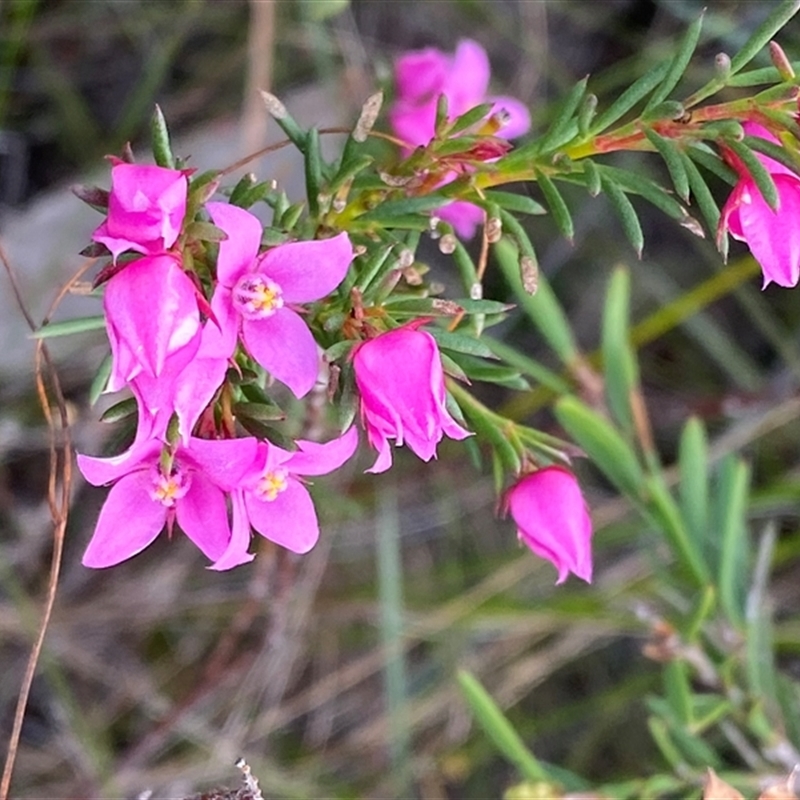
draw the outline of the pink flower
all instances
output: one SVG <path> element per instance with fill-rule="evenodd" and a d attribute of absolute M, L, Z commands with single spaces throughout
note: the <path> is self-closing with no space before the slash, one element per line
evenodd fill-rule
<path fill-rule="evenodd" d="M 220 244 L 217 266 L 218 283 L 211 305 L 222 332 L 224 349 L 233 352 L 239 333 L 248 352 L 261 366 L 286 385 L 299 398 L 310 392 L 317 378 L 320 361 L 314 337 L 301 316 L 288 305 L 308 302 L 324 298 L 341 283 L 353 258 L 353 250 L 347 234 L 342 233 L 331 239 L 290 243 L 273 248 L 258 256 L 262 231 L 260 222 L 249 212 L 226 203 L 207 203 L 207 208 L 214 221 L 229 237 Z"/>
<path fill-rule="evenodd" d="M 95 486 L 113 483 L 83 558 L 84 566 L 99 568 L 112 566 L 137 554 L 153 542 L 165 525 L 170 533 L 175 521 L 200 550 L 212 561 L 219 559 L 229 546 L 231 537 L 225 494 L 235 488 L 256 455 L 257 441 L 250 437 L 223 441 L 191 439 L 188 445 L 178 447 L 169 468 L 162 456 L 163 443 L 155 440 L 135 444 L 128 452 L 114 458 L 100 458 L 78 455 L 78 466 L 86 479 Z"/>
<path fill-rule="evenodd" d="M 800 216 L 800 177 L 775 160 L 758 153 L 759 158 L 769 171 L 777 189 L 779 204 L 777 210 L 773 210 L 765 201 L 748 171 L 733 154 L 729 153 L 725 157 L 739 173 L 740 178 L 722 210 L 719 225 L 718 240 L 728 231 L 735 238 L 746 243 L 761 266 L 764 278 L 763 289 L 772 282 L 785 287 L 794 287 L 800 279 L 800 227 L 796 224 Z M 777 143 L 775 137 L 762 127 L 751 122 L 744 125 L 746 133 Z"/>
<path fill-rule="evenodd" d="M 504 501 L 505 510 L 509 511 L 518 528 L 518 536 L 535 554 L 552 562 L 558 571 L 557 585 L 563 583 L 570 572 L 590 583 L 592 578 L 592 558 L 591 547 L 592 525 L 579 485 L 573 474 L 561 467 L 551 466 L 523 476 L 506 494 Z"/>
<path fill-rule="evenodd" d="M 370 472 L 383 472 L 391 466 L 392 458 L 389 439 L 395 439 L 397 445 L 407 444 L 425 462 L 436 456 L 436 447 L 444 434 L 460 440 L 471 434 L 458 425 L 446 409 L 446 395 L 442 365 L 436 342 L 430 334 L 407 325 L 380 335 L 358 346 L 353 357 L 355 380 L 360 396 L 361 417 L 371 446 L 378 450 L 378 457 Z"/>
<path fill-rule="evenodd" d="M 144 255 L 156 255 L 170 248 L 177 240 L 186 211 L 188 182 L 183 172 L 150 165 L 143 166 L 118 162 L 111 168 L 111 188 L 107 218 L 95 231 L 92 238 L 108 247 L 115 261 L 121 253 L 127 250 L 133 250 Z"/>
<path fill-rule="evenodd" d="M 200 321 L 195 286 L 174 257 L 167 254 L 142 258 L 127 265 L 106 283 L 104 297 L 104 307 L 107 331 L 113 358 L 113 365 L 108 387 L 109 391 L 117 391 L 143 373 L 155 379 L 161 378 L 167 368 L 174 373 L 183 368 L 194 356 L 200 344 Z"/>
<path fill-rule="evenodd" d="M 319 537 L 319 525 L 312 499 L 304 484 L 303 477 L 326 474 L 336 469 L 351 457 L 357 445 L 358 437 L 356 428 L 351 428 L 344 435 L 324 444 L 301 440 L 297 440 L 298 451 L 288 452 L 268 442 L 259 443 L 256 458 L 239 483 L 239 489 L 232 494 L 233 514 L 233 531 L 229 547 L 212 568 L 222 570 L 251 561 L 255 556 L 247 552 L 250 543 L 251 527 L 267 539 L 296 553 L 306 553 L 315 545 Z"/>
<path fill-rule="evenodd" d="M 436 112 L 439 95 L 447 96 L 449 116 L 452 120 L 484 102 L 493 102 L 492 115 L 504 110 L 507 120 L 499 133 L 505 138 L 516 138 L 526 133 L 530 127 L 530 114 L 522 101 L 506 96 L 487 97 L 490 75 L 490 66 L 486 52 L 478 43 L 471 40 L 461 40 L 451 57 L 434 47 L 406 53 L 395 62 L 396 99 L 389 112 L 389 121 L 396 135 L 412 146 L 426 145 L 434 137 Z M 471 238 L 484 217 L 482 209 L 470 203 L 458 201 L 437 210 L 437 215 L 452 225 L 459 236 L 466 239 Z"/>

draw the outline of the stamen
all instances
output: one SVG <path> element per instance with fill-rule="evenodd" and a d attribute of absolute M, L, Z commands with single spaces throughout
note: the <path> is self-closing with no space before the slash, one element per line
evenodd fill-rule
<path fill-rule="evenodd" d="M 168 508 L 174 507 L 176 501 L 185 496 L 191 485 L 191 475 L 176 462 L 173 466 L 170 475 L 164 475 L 157 467 L 153 467 L 151 473 L 152 486 L 150 495 L 153 500 L 161 503 Z"/>
<path fill-rule="evenodd" d="M 256 273 L 243 276 L 237 283 L 233 290 L 233 302 L 240 314 L 247 319 L 262 319 L 270 316 L 284 305 L 280 286 L 263 274 Z"/>
<path fill-rule="evenodd" d="M 275 500 L 279 494 L 286 490 L 288 486 L 288 470 L 281 468 L 266 471 L 259 482 L 256 492 L 261 499 L 270 502 Z"/>

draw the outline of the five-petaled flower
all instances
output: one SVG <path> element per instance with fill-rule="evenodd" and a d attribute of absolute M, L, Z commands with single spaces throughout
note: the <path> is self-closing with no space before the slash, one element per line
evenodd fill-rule
<path fill-rule="evenodd" d="M 448 115 L 452 119 L 486 102 L 494 103 L 490 114 L 498 115 L 501 111 L 504 124 L 497 134 L 509 140 L 523 135 L 530 129 L 530 114 L 522 101 L 506 96 L 488 96 L 490 65 L 486 52 L 477 42 L 467 39 L 459 42 L 453 56 L 434 48 L 428 48 L 403 54 L 395 63 L 396 98 L 389 112 L 389 121 L 396 135 L 413 147 L 427 145 L 434 136 L 438 97 L 444 94 L 448 102 Z M 484 216 L 483 210 L 473 204 L 462 201 L 456 201 L 437 210 L 436 215 L 450 223 L 462 238 L 471 238 Z"/>
<path fill-rule="evenodd" d="M 164 458 L 162 442 L 157 440 L 140 442 L 121 455 L 109 459 L 78 455 L 78 465 L 86 480 L 96 486 L 113 484 L 99 516 L 95 531 L 83 557 L 84 566 L 99 568 L 115 565 L 139 553 L 154 541 L 165 525 L 170 533 L 175 521 L 199 549 L 214 563 L 227 551 L 231 538 L 225 494 L 236 487 L 256 457 L 257 439 L 248 437 L 228 440 L 205 440 L 193 438 L 184 446 L 178 446 L 171 458 Z"/>
<path fill-rule="evenodd" d="M 504 499 L 505 510 L 509 512 L 517 526 L 519 539 L 540 557 L 550 560 L 558 571 L 557 584 L 563 583 L 570 572 L 588 582 L 592 580 L 592 558 L 591 547 L 592 525 L 580 487 L 574 475 L 563 467 L 550 466 L 522 476 L 507 492 Z"/>
<path fill-rule="evenodd" d="M 778 207 L 774 210 L 768 205 L 747 169 L 732 152 L 726 151 L 726 159 L 739 173 L 739 180 L 722 210 L 719 226 L 718 239 L 728 232 L 735 238 L 746 243 L 762 268 L 764 288 L 772 282 L 785 287 L 794 287 L 800 279 L 800 227 L 797 223 L 800 218 L 800 177 L 779 162 L 761 154 L 756 154 L 772 176 L 778 195 Z M 777 139 L 763 127 L 754 123 L 744 123 L 745 133 L 777 143 Z"/>
<path fill-rule="evenodd" d="M 405 444 L 426 462 L 436 455 L 436 447 L 444 434 L 454 439 L 463 439 L 471 434 L 457 423 L 446 409 L 446 393 L 441 359 L 436 342 L 431 334 L 415 329 L 413 323 L 382 334 L 357 346 L 353 358 L 355 380 L 360 396 L 360 412 L 370 445 L 378 451 L 378 457 L 370 472 L 383 472 L 391 466 L 392 458 L 389 440 L 394 439 L 398 445 Z"/>
<path fill-rule="evenodd" d="M 312 499 L 303 481 L 303 477 L 327 474 L 338 468 L 353 455 L 359 440 L 356 427 L 351 427 L 344 435 L 323 444 L 302 440 L 296 442 L 298 449 L 291 453 L 265 441 L 259 443 L 255 460 L 239 482 L 238 489 L 232 493 L 233 519 L 232 535 L 229 547 L 214 565 L 213 569 L 227 569 L 252 560 L 254 556 L 248 552 L 252 528 L 269 540 L 296 553 L 305 554 L 315 545 L 319 537 L 319 525 Z"/>
<path fill-rule="evenodd" d="M 146 255 L 157 255 L 172 247 L 179 235 L 187 207 L 187 178 L 183 172 L 152 165 L 135 165 L 117 161 L 111 168 L 111 185 L 107 219 L 93 232 L 92 239 L 107 246 L 115 261 L 121 253 L 130 250 Z"/>
<path fill-rule="evenodd" d="M 330 293 L 341 283 L 353 258 L 353 249 L 346 232 L 325 240 L 296 242 L 277 246 L 258 256 L 263 228 L 257 218 L 247 211 L 226 203 L 207 203 L 207 208 L 215 224 L 225 232 L 228 238 L 220 243 L 217 265 L 217 287 L 212 298 L 211 306 L 223 336 L 225 347 L 232 354 L 240 332 L 245 347 L 256 362 L 288 387 L 299 398 L 312 389 L 319 372 L 320 359 L 314 337 L 302 318 L 290 305 L 318 300 Z"/>

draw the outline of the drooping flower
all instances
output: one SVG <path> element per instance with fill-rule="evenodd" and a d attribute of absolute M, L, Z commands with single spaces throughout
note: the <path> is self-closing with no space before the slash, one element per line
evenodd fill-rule
<path fill-rule="evenodd" d="M 517 526 L 519 539 L 538 556 L 551 561 L 558 571 L 557 585 L 563 583 L 570 572 L 588 582 L 592 580 L 592 558 L 591 547 L 592 525 L 580 487 L 574 475 L 562 467 L 550 466 L 525 475 L 505 494 L 504 504 Z"/>
<path fill-rule="evenodd" d="M 453 119 L 486 102 L 494 103 L 490 113 L 495 115 L 502 111 L 505 123 L 496 135 L 510 139 L 524 135 L 530 129 L 530 114 L 522 102 L 512 97 L 487 95 L 490 77 L 490 67 L 487 53 L 476 41 L 461 40 L 452 56 L 432 47 L 406 53 L 395 62 L 396 99 L 389 111 L 389 121 L 396 135 L 412 146 L 426 145 L 434 136 L 438 97 L 443 94 L 447 97 L 449 118 Z M 483 210 L 471 203 L 457 201 L 446 205 L 436 211 L 437 216 L 451 224 L 459 236 L 466 239 L 471 238 L 484 218 Z M 457 176 L 454 171 L 444 182 L 448 182 Z"/>
<path fill-rule="evenodd" d="M 341 283 L 353 258 L 353 249 L 346 232 L 327 240 L 294 242 L 275 247 L 260 256 L 261 224 L 251 213 L 233 205 L 214 202 L 206 205 L 215 224 L 229 236 L 220 244 L 217 271 L 218 282 L 211 305 L 223 335 L 224 345 L 233 352 L 239 333 L 248 352 L 261 366 L 286 385 L 299 398 L 312 389 L 319 371 L 320 360 L 315 340 L 304 320 L 290 305 L 318 300 L 330 293 Z"/>
<path fill-rule="evenodd" d="M 461 440 L 471 434 L 457 424 L 446 409 L 446 392 L 440 355 L 434 338 L 428 333 L 408 325 L 382 334 L 357 346 L 353 359 L 355 380 L 360 396 L 360 412 L 370 445 L 378 451 L 378 457 L 370 472 L 383 472 L 391 466 L 392 458 L 389 440 L 394 439 L 397 445 L 405 444 L 426 462 L 436 455 L 436 448 L 443 435 Z"/>
<path fill-rule="evenodd" d="M 130 250 L 146 255 L 156 255 L 170 248 L 177 240 L 186 211 L 188 183 L 184 172 L 151 165 L 137 165 L 119 162 L 113 165 L 111 171 L 111 186 L 107 218 L 94 232 L 92 238 L 108 247 L 115 261 L 122 252 Z"/>
<path fill-rule="evenodd" d="M 193 438 L 185 447 L 179 445 L 171 462 L 162 458 L 163 443 L 154 439 L 136 444 L 128 451 L 111 459 L 78 455 L 78 465 L 86 480 L 97 486 L 113 483 L 83 558 L 84 566 L 99 568 L 112 566 L 137 554 L 151 544 L 166 525 L 170 533 L 175 521 L 199 549 L 212 561 L 219 559 L 228 548 L 231 537 L 225 495 L 236 487 L 256 456 L 257 440 L 250 437 L 230 440 L 204 440 Z"/>
<path fill-rule="evenodd" d="M 800 227 L 796 224 L 800 216 L 800 177 L 779 162 L 761 154 L 756 154 L 772 176 L 778 195 L 778 207 L 775 211 L 768 205 L 747 169 L 733 153 L 727 151 L 726 160 L 739 172 L 739 179 L 722 210 L 719 224 L 718 239 L 728 232 L 735 238 L 745 242 L 763 270 L 763 289 L 772 282 L 785 287 L 794 287 L 800 280 Z M 745 123 L 745 133 L 778 143 L 777 139 L 763 127 L 752 123 Z"/>
<path fill-rule="evenodd" d="M 195 287 L 190 278 L 184 273 L 177 260 L 168 254 L 139 259 L 126 266 L 109 280 L 105 286 L 104 303 L 107 330 L 113 358 L 113 365 L 108 387 L 109 391 L 117 391 L 144 372 L 154 379 L 161 378 L 167 368 L 173 372 L 179 371 L 193 358 L 200 344 L 200 321 Z"/>

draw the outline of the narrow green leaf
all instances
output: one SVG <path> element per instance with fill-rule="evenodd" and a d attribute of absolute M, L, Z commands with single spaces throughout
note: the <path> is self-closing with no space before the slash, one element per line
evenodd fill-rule
<path fill-rule="evenodd" d="M 635 209 L 625 194 L 614 181 L 603 174 L 601 180 L 603 188 L 620 219 L 626 236 L 636 252 L 638 257 L 641 258 L 644 242 L 644 235 Z"/>
<path fill-rule="evenodd" d="M 452 123 L 447 134 L 450 136 L 460 133 L 486 118 L 493 109 L 494 103 L 490 103 L 481 104 L 469 110 L 455 119 Z"/>
<path fill-rule="evenodd" d="M 435 135 L 437 138 L 442 136 L 448 123 L 449 105 L 447 95 L 442 92 L 437 99 L 435 121 Z"/>
<path fill-rule="evenodd" d="M 485 335 L 484 340 L 495 354 L 512 367 L 536 382 L 546 387 L 557 394 L 565 394 L 571 391 L 572 386 L 560 376 L 539 362 L 527 355 L 522 353 L 507 343 Z"/>
<path fill-rule="evenodd" d="M 548 212 L 543 206 L 528 195 L 498 190 L 488 190 L 484 192 L 486 199 L 502 208 L 512 212 L 534 215 L 542 215 Z"/>
<path fill-rule="evenodd" d="M 800 173 L 800 158 L 797 153 L 781 145 L 766 140 L 760 137 L 750 136 L 745 136 L 743 143 L 752 149 L 772 158 L 785 166 L 796 174 Z"/>
<path fill-rule="evenodd" d="M 744 620 L 744 607 L 747 578 L 749 545 L 747 527 L 747 512 L 749 492 L 750 472 L 748 465 L 743 461 L 732 456 L 724 460 L 720 467 L 719 480 L 717 488 L 717 510 L 719 527 L 720 557 L 718 580 L 721 607 L 732 624 L 742 627 Z"/>
<path fill-rule="evenodd" d="M 651 736 L 665 760 L 669 763 L 673 770 L 680 774 L 686 771 L 687 766 L 680 752 L 673 742 L 667 724 L 662 720 L 654 716 L 650 716 L 647 721 Z"/>
<path fill-rule="evenodd" d="M 645 127 L 644 132 L 647 138 L 660 154 L 666 165 L 676 191 L 683 200 L 688 202 L 690 190 L 688 178 L 681 151 L 673 141 L 661 136 L 651 129 Z"/>
<path fill-rule="evenodd" d="M 289 113 L 284 104 L 274 95 L 261 89 L 260 93 L 264 102 L 268 112 L 281 128 L 289 139 L 301 152 L 305 151 L 307 139 L 307 132 L 301 128 Z"/>
<path fill-rule="evenodd" d="M 660 475 L 654 475 L 647 478 L 648 500 L 647 507 L 656 520 L 678 561 L 687 572 L 691 574 L 695 582 L 702 587 L 710 581 L 709 570 L 701 551 L 701 543 L 691 538 L 675 501 L 665 485 Z"/>
<path fill-rule="evenodd" d="M 565 365 L 573 364 L 579 357 L 579 351 L 567 316 L 546 279 L 540 275 L 538 290 L 534 296 L 525 291 L 520 274 L 519 253 L 512 243 L 504 237 L 493 248 L 496 259 L 520 306 L 557 355 Z"/>
<path fill-rule="evenodd" d="M 750 62 L 788 22 L 800 9 L 800 0 L 783 0 L 774 7 L 772 11 L 737 53 L 732 57 L 730 65 L 730 74 L 733 75 L 738 72 Z"/>
<path fill-rule="evenodd" d="M 664 677 L 666 698 L 675 717 L 682 725 L 687 726 L 692 724 L 693 720 L 691 697 L 691 689 L 689 667 L 685 661 L 673 660 L 664 667 L 663 673 Z"/>
<path fill-rule="evenodd" d="M 530 386 L 526 380 L 522 378 L 518 371 L 513 368 L 467 354 L 449 349 L 448 354 L 452 360 L 458 364 L 470 380 L 492 383 L 521 391 L 529 390 Z"/>
<path fill-rule="evenodd" d="M 137 413 L 137 402 L 135 398 L 130 397 L 116 403 L 104 411 L 100 417 L 100 421 L 106 423 L 114 423 L 123 419 L 133 416 Z"/>
<path fill-rule="evenodd" d="M 638 194 L 669 216 L 683 224 L 687 217 L 687 210 L 668 192 L 659 184 L 645 176 L 629 170 L 604 165 L 599 167 L 603 177 L 615 183 L 626 192 Z"/>
<path fill-rule="evenodd" d="M 104 357 L 96 374 L 92 381 L 89 393 L 89 397 L 90 405 L 94 406 L 97 402 L 105 389 L 112 370 L 113 360 L 110 353 Z"/>
<path fill-rule="evenodd" d="M 586 186 L 590 196 L 595 197 L 601 193 L 602 189 L 601 174 L 595 162 L 590 159 L 586 159 L 581 162 L 586 179 Z"/>
<path fill-rule="evenodd" d="M 282 228 L 285 230 L 292 230 L 296 225 L 305 209 L 305 204 L 302 200 L 295 203 L 290 205 L 289 205 L 281 216 L 277 226 Z"/>
<path fill-rule="evenodd" d="M 151 137 L 154 160 L 158 166 L 170 169 L 175 169 L 176 165 L 175 158 L 172 152 L 167 124 L 160 106 L 156 104 L 151 120 Z"/>
<path fill-rule="evenodd" d="M 720 215 L 720 210 L 705 180 L 690 157 L 685 152 L 680 152 L 684 167 L 692 194 L 713 238 L 717 231 Z"/>
<path fill-rule="evenodd" d="M 635 106 L 664 80 L 670 68 L 670 62 L 666 61 L 653 67 L 638 79 L 615 100 L 608 109 L 599 116 L 591 127 L 590 134 L 595 135 L 603 131 L 622 117 Z"/>
<path fill-rule="evenodd" d="M 370 155 L 362 154 L 364 155 L 356 155 L 347 161 L 343 161 L 327 189 L 330 194 L 335 194 L 338 190 L 373 163 L 374 157 Z"/>
<path fill-rule="evenodd" d="M 457 676 L 462 692 L 479 725 L 492 740 L 506 759 L 513 764 L 526 780 L 538 782 L 547 782 L 550 778 L 546 769 L 527 748 L 511 724 L 494 701 L 475 677 L 464 670 L 460 670 Z"/>
<path fill-rule="evenodd" d="M 683 36 L 670 63 L 669 68 L 662 82 L 656 89 L 646 105 L 645 110 L 651 109 L 656 105 L 666 99 L 682 78 L 696 48 L 702 27 L 704 12 L 689 25 Z"/>
<path fill-rule="evenodd" d="M 104 329 L 105 327 L 105 317 L 101 315 L 45 324 L 29 335 L 31 339 L 45 339 Z"/>
<path fill-rule="evenodd" d="M 702 589 L 696 602 L 694 609 L 689 617 L 683 633 L 687 643 L 694 644 L 700 636 L 704 633 L 706 625 L 709 621 L 716 608 L 716 600 L 717 594 L 714 585 L 709 585 Z"/>
<path fill-rule="evenodd" d="M 321 191 L 323 166 L 318 128 L 312 128 L 308 133 L 304 153 L 306 190 L 310 214 L 315 217 L 319 212 L 319 196 Z"/>
<path fill-rule="evenodd" d="M 633 451 L 621 436 L 607 420 L 575 398 L 568 396 L 562 398 L 556 403 L 554 410 L 559 423 L 586 453 L 600 470 L 622 491 L 637 502 L 641 499 L 644 477 L 639 463 Z"/>
<path fill-rule="evenodd" d="M 447 331 L 440 328 L 430 327 L 428 331 L 438 343 L 441 348 L 454 352 L 467 354 L 482 358 L 497 359 L 493 351 L 482 341 L 472 336 L 461 333 Z"/>
<path fill-rule="evenodd" d="M 682 516 L 692 539 L 701 544 L 708 542 L 709 532 L 708 527 L 709 521 L 708 486 L 707 466 L 708 462 L 708 451 L 706 433 L 702 422 L 697 418 L 690 418 L 684 426 L 680 440 L 678 465 L 679 469 L 679 497 Z"/>
<path fill-rule="evenodd" d="M 537 151 L 543 153 L 556 148 L 573 138 L 574 134 L 567 139 L 564 138 L 576 112 L 584 97 L 588 81 L 588 75 L 575 84 L 557 105 L 553 112 L 553 121 L 548 129 L 537 142 Z"/>
<path fill-rule="evenodd" d="M 233 414 L 238 418 L 246 417 L 250 419 L 265 422 L 270 422 L 285 419 L 287 414 L 280 407 L 273 403 L 265 403 L 243 402 L 233 404 L 232 409 Z"/>
<path fill-rule="evenodd" d="M 736 172 L 726 165 L 716 153 L 711 151 L 706 144 L 699 144 L 688 147 L 686 154 L 707 170 L 718 177 L 723 181 L 733 186 L 739 180 Z"/>
<path fill-rule="evenodd" d="M 743 72 L 731 77 L 728 85 L 732 87 L 748 88 L 754 86 L 768 84 L 772 85 L 781 82 L 782 78 L 776 67 L 771 66 L 751 70 Z M 800 74 L 800 62 L 796 61 L 790 62 L 796 74 Z"/>
<path fill-rule="evenodd" d="M 598 97 L 594 94 L 588 94 L 584 98 L 578 113 L 577 120 L 578 132 L 582 139 L 589 138 L 591 124 L 595 117 L 598 105 Z"/>
<path fill-rule="evenodd" d="M 358 221 L 382 222 L 386 220 L 390 221 L 394 218 L 412 214 L 422 213 L 433 210 L 447 203 L 453 199 L 440 194 L 429 194 L 421 197 L 413 197 L 387 201 L 357 217 Z M 428 226 L 428 221 L 426 217 L 423 221 Z"/>
<path fill-rule="evenodd" d="M 743 143 L 730 138 L 723 143 L 738 156 L 750 174 L 766 202 L 772 210 L 777 210 L 779 205 L 779 198 L 775 184 L 770 173 L 750 147 Z"/>
<path fill-rule="evenodd" d="M 613 271 L 606 295 L 603 317 L 601 344 L 606 395 L 610 411 L 625 432 L 631 434 L 633 427 L 633 415 L 631 407 L 631 396 L 638 382 L 638 372 L 629 337 L 630 272 L 626 269 L 619 267 Z"/>
<path fill-rule="evenodd" d="M 574 241 L 574 226 L 570 212 L 561 194 L 550 177 L 545 173 L 535 169 L 536 179 L 544 195 L 547 204 L 552 214 L 553 219 L 562 235 L 571 243 Z"/>

